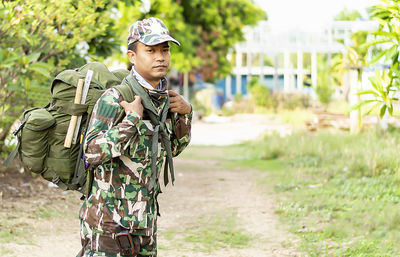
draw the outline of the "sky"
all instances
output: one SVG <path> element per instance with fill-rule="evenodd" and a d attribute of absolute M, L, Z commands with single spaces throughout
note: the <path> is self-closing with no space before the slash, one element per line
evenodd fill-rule
<path fill-rule="evenodd" d="M 337 15 L 342 9 L 346 8 L 352 10 L 358 10 L 363 16 L 367 16 L 365 9 L 370 6 L 381 3 L 379 0 L 254 0 L 256 4 L 266 11 L 268 16 L 268 20 L 272 28 L 287 29 L 304 28 L 302 29 L 308 28 L 311 30 L 319 27 L 333 20 L 333 17 Z"/>

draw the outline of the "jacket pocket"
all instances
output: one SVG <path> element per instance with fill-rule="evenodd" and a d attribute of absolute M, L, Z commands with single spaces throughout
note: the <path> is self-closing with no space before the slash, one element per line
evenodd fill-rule
<path fill-rule="evenodd" d="M 144 160 L 149 158 L 151 154 L 151 145 L 153 133 L 153 129 L 152 125 L 144 120 L 143 125 L 138 128 L 139 132 L 138 131 L 138 136 L 133 138 L 132 139 L 129 143 L 129 157 L 140 161 L 140 160 Z"/>
<path fill-rule="evenodd" d="M 117 218 L 122 226 L 127 227 L 127 228 L 132 227 L 136 229 L 143 229 L 148 227 L 148 218 L 147 220 L 148 212 L 148 197 L 144 195 L 145 190 L 141 186 L 137 185 L 128 185 L 124 184 L 120 187 L 116 188 L 115 197 L 116 199 L 115 210 L 119 217 Z"/>

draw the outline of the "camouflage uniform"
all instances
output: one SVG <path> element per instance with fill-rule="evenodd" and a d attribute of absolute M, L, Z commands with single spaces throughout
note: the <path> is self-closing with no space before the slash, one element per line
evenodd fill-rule
<path fill-rule="evenodd" d="M 114 240 L 117 227 L 127 228 L 141 247 L 140 254 L 146 256 L 156 256 L 156 222 L 158 210 L 157 197 L 160 191 L 158 180 L 166 152 L 159 142 L 157 161 L 157 182 L 153 190 L 149 190 L 149 184 L 151 176 L 151 164 L 152 126 L 150 122 L 139 117 L 137 113 L 131 111 L 119 124 L 112 126 L 123 110 L 119 103 L 124 100 L 116 89 L 108 89 L 99 99 L 94 108 L 85 142 L 85 159 L 93 166 L 97 166 L 94 170 L 94 179 L 91 193 L 80 210 L 82 245 L 86 244 L 85 256 L 118 256 L 119 249 Z M 190 140 L 190 134 L 192 113 L 185 115 L 177 115 L 166 120 L 166 127 L 170 136 L 173 156 L 177 156 L 188 144 Z M 152 102 L 160 113 L 165 104 L 167 98 L 159 103 Z M 166 81 L 162 80 L 162 91 L 166 90 Z"/>
<path fill-rule="evenodd" d="M 158 142 L 158 152 L 154 159 L 156 163 L 156 184 L 151 183 L 152 173 L 152 160 L 151 155 L 153 127 L 150 121 L 134 112 L 129 113 L 116 125 L 116 120 L 124 111 L 120 104 L 123 98 L 117 89 L 112 88 L 106 91 L 99 99 L 94 107 L 84 145 L 85 160 L 94 168 L 94 179 L 90 195 L 84 202 L 80 211 L 82 245 L 84 246 L 84 256 L 121 256 L 115 238 L 116 233 L 122 229 L 127 229 L 133 237 L 133 242 L 136 248 L 140 249 L 138 256 L 156 256 L 157 252 L 156 239 L 157 228 L 156 223 L 158 211 L 157 196 L 160 192 L 159 177 L 166 151 L 160 135 Z M 128 45 L 133 42 L 138 41 L 148 45 L 154 45 L 167 41 L 171 41 L 179 45 L 178 41 L 171 37 L 167 29 L 161 20 L 154 18 L 148 18 L 134 23 L 129 30 Z M 176 114 L 170 114 L 164 123 L 171 142 L 172 156 L 176 156 L 189 144 L 191 125 L 192 113 L 184 115 Z M 160 115 L 168 99 L 166 79 L 161 79 L 159 89 L 151 90 L 141 76 L 133 70 L 132 74 L 135 80 L 146 89 L 152 99 L 152 103 Z M 123 82 L 129 84 L 128 79 Z"/>

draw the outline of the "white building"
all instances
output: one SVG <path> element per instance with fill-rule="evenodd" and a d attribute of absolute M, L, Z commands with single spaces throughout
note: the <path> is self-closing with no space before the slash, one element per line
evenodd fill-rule
<path fill-rule="evenodd" d="M 257 26 L 245 28 L 245 37 L 246 41 L 235 45 L 234 49 L 228 57 L 230 59 L 234 58 L 235 65 L 231 75 L 226 77 L 223 82 L 225 97 L 228 101 L 236 94 L 246 94 L 246 86 L 252 76 L 258 76 L 260 81 L 264 84 L 267 78 L 272 82 L 271 89 L 275 91 L 283 90 L 284 92 L 303 91 L 303 75 L 310 75 L 311 79 L 311 87 L 316 88 L 318 75 L 317 68 L 317 54 L 328 54 L 328 62 L 332 53 L 345 53 L 346 47 L 340 41 L 346 45 L 350 45 L 350 37 L 353 33 L 361 30 L 370 31 L 377 28 L 377 23 L 372 21 L 335 21 L 325 26 L 325 29 L 318 31 L 297 30 L 277 31 L 273 31 L 266 21 L 262 21 Z M 308 69 L 304 68 L 304 57 L 306 53 L 311 57 L 311 68 Z M 268 56 L 273 62 L 273 66 L 266 65 L 264 61 L 264 56 Z M 291 60 L 293 54 L 297 55 L 297 60 L 294 64 Z M 280 65 L 278 56 L 283 56 L 283 63 Z"/>

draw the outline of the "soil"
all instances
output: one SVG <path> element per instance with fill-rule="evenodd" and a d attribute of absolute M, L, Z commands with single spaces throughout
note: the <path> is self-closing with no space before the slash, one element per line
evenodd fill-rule
<path fill-rule="evenodd" d="M 207 256 L 230 257 L 302 256 L 296 249 L 298 245 L 298 238 L 289 232 L 286 226 L 280 223 L 279 218 L 274 212 L 276 205 L 273 194 L 262 193 L 256 185 L 255 177 L 259 176 L 259 171 L 245 170 L 228 170 L 217 160 L 201 160 L 178 158 L 174 161 L 176 173 L 176 184 L 165 188 L 159 198 L 160 204 L 161 216 L 158 221 L 158 234 L 159 256 L 166 257 L 203 257 Z M 79 222 L 77 217 L 81 202 L 79 193 L 70 191 L 64 192 L 57 188 L 50 186 L 48 182 L 39 177 L 34 178 L 29 174 L 21 173 L 16 169 L 10 169 L 6 171 L 0 171 L 0 217 L 7 217 L 0 219 L 0 256 L 16 256 L 44 257 L 51 256 L 74 256 L 80 251 Z M 198 226 L 198 219 L 209 214 L 222 216 L 228 212 L 236 215 L 240 228 L 253 238 L 246 248 L 234 248 L 224 247 L 211 251 L 203 251 L 191 243 L 184 242 L 185 230 Z M 4 233 L 9 233 L 12 240 L 4 240 Z M 50 212 L 42 210 L 41 206 L 50 206 Z M 175 231 L 176 235 L 171 239 L 170 235 L 171 231 Z M 16 228 L 6 225 L 11 222 Z M 12 238 L 13 233 L 18 236 Z"/>

